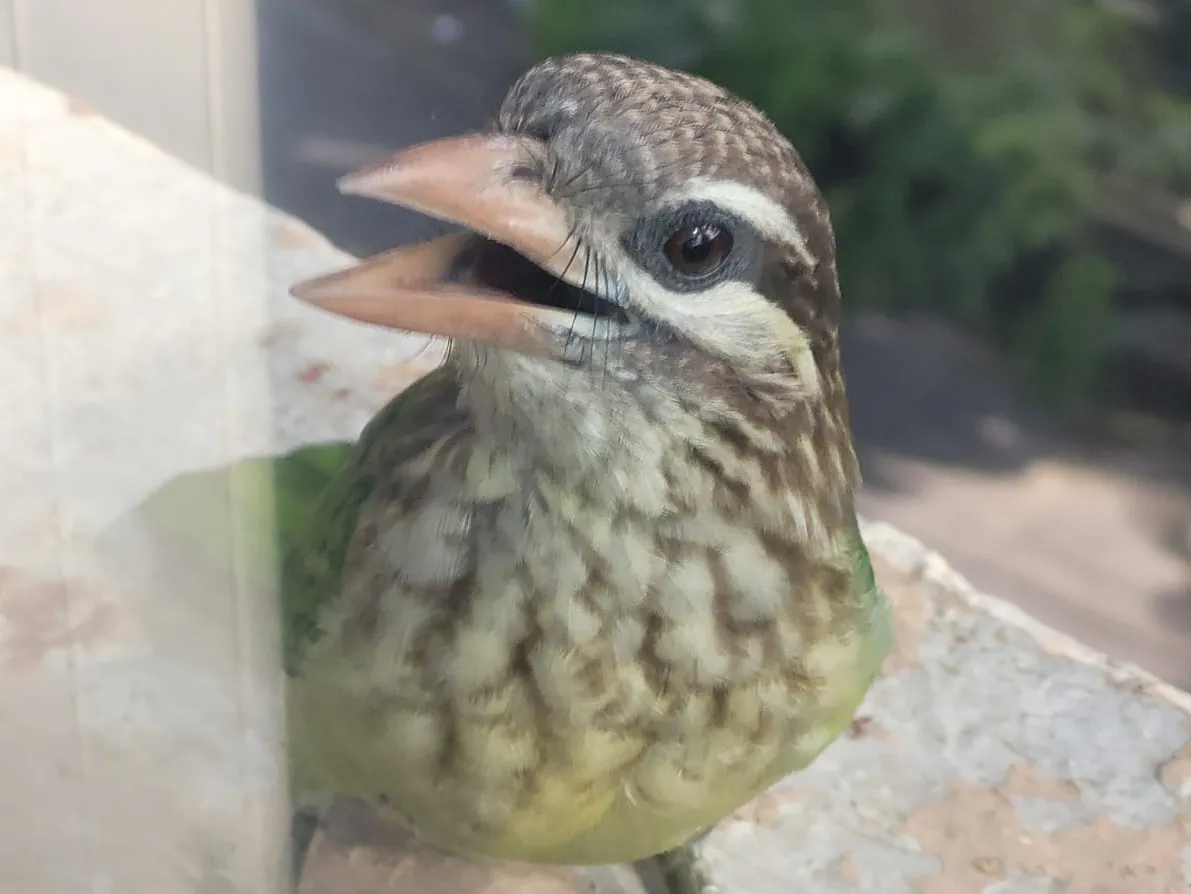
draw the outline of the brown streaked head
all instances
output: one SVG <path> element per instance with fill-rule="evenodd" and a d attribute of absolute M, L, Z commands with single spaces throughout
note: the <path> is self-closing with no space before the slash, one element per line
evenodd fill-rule
<path fill-rule="evenodd" d="M 384 254 L 355 267 L 295 286 L 293 294 L 328 310 L 381 325 L 437 334 L 513 352 L 528 362 L 569 368 L 634 364 L 652 374 L 687 375 L 701 366 L 730 374 L 746 390 L 757 381 L 802 400 L 838 390 L 837 328 L 839 309 L 833 235 L 824 202 L 795 150 L 758 109 L 704 79 L 613 54 L 581 54 L 547 60 L 528 71 L 510 88 L 492 131 L 415 146 L 341 180 L 342 191 L 398 203 L 462 226 L 469 232 Z"/>

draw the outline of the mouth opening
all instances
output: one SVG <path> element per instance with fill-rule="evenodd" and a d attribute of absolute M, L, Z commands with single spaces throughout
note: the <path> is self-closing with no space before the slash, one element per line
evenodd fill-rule
<path fill-rule="evenodd" d="M 599 319 L 608 319 L 621 324 L 629 324 L 630 318 L 620 306 L 595 292 L 581 288 L 558 278 L 507 246 L 487 239 L 477 238 L 470 257 L 460 260 L 470 264 L 473 276 L 483 285 L 508 293 L 526 302 Z M 594 286 L 597 278 L 593 275 L 592 280 Z M 580 257 L 575 263 L 583 263 Z"/>

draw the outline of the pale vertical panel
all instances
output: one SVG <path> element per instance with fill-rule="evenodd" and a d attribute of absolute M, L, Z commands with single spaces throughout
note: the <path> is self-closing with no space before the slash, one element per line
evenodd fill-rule
<path fill-rule="evenodd" d="M 0 0 L 0 43 L 0 59 L 4 59 L 4 35 L 14 19 L 20 24 L 20 43 L 15 62 L 22 71 L 71 95 L 111 120 L 159 145 L 163 150 L 247 192 L 259 189 L 259 122 L 257 95 L 256 3 L 244 0 Z"/>
<path fill-rule="evenodd" d="M 22 71 L 94 107 L 98 112 L 161 146 L 168 152 L 206 170 L 209 164 L 210 136 L 204 0 L 87 0 L 14 0 L 21 28 L 20 60 Z"/>
<path fill-rule="evenodd" d="M 0 66 L 15 67 L 17 63 L 14 0 L 0 0 Z"/>
<path fill-rule="evenodd" d="M 56 648 L 72 625 L 72 600 L 63 584 L 67 556 L 63 504 L 54 484 L 57 456 L 53 406 L 57 389 L 42 331 L 44 322 L 33 255 L 36 243 L 36 189 L 31 171 L 35 149 L 31 133 L 41 110 L 18 93 L 2 89 L 11 72 L 0 71 L 0 210 L 0 365 L 4 409 L 0 418 L 0 576 L 0 816 L 4 817 L 0 846 L 0 891 L 40 891 L 46 894 L 82 894 L 92 889 L 91 819 L 84 794 L 86 759 L 79 746 L 78 691 L 67 682 L 73 670 L 69 655 Z M 35 844 L 27 829 L 47 829 L 46 839 L 74 844 L 73 860 L 58 861 Z M 7 30 L 0 48 L 15 62 L 19 29 L 11 3 L 6 2 L 0 25 Z M 65 297 L 52 281 L 45 288 Z"/>
<path fill-rule="evenodd" d="M 259 36 L 258 32 L 259 14 L 256 1 L 248 0 L 205 0 L 204 11 L 207 38 L 205 53 L 207 73 L 208 114 L 211 152 L 208 170 L 222 182 L 243 192 L 259 194 L 262 187 Z"/>
<path fill-rule="evenodd" d="M 240 565 L 219 560 L 247 543 L 245 524 L 268 525 L 268 518 L 239 513 L 233 488 L 214 486 L 213 542 L 203 545 L 172 535 L 133 506 L 177 475 L 328 438 L 354 437 L 387 395 L 436 359 L 424 341 L 328 318 L 287 296 L 289 284 L 346 262 L 323 238 L 110 125 L 69 99 L 6 69 L 0 69 L 0 260 L 0 506 L 0 891 L 45 894 L 270 894 L 281 889 L 286 818 L 274 592 L 244 580 Z"/>
<path fill-rule="evenodd" d="M 190 568 L 145 525 L 126 527 L 95 557 L 91 538 L 126 513 L 136 499 L 177 472 L 271 449 L 277 438 L 267 357 L 258 347 L 277 293 L 268 256 L 271 230 L 264 210 L 99 121 L 100 109 L 166 144 L 176 140 L 193 150 L 190 160 L 253 184 L 254 150 L 222 145 L 231 115 L 255 108 L 250 98 L 225 99 L 226 79 L 244 73 L 217 53 L 245 50 L 246 37 L 220 42 L 206 36 L 237 21 L 187 0 L 163 16 L 163 4 L 147 4 L 142 17 L 124 0 L 84 5 L 17 1 L 14 30 L 21 69 L 66 89 L 69 100 L 0 71 L 0 275 L 0 375 L 5 396 L 0 431 L 0 743 L 0 891 L 97 892 L 278 891 L 286 826 L 281 795 L 274 596 L 246 588 L 232 570 Z M 235 539 L 239 520 L 229 504 L 222 527 Z"/>

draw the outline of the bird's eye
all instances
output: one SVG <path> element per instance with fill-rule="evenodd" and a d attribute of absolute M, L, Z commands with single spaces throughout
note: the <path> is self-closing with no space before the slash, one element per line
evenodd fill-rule
<path fill-rule="evenodd" d="M 664 248 L 665 256 L 676 272 L 685 277 L 702 277 L 711 274 L 725 262 L 731 253 L 734 242 L 732 234 L 721 226 L 710 223 L 683 225 L 667 239 Z"/>

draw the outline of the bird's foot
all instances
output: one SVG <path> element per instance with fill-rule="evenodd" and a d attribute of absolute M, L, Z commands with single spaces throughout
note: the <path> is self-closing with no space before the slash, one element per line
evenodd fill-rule
<path fill-rule="evenodd" d="M 291 880 L 292 890 L 296 892 L 300 884 L 304 864 L 314 837 L 321 823 L 321 812 L 313 808 L 300 808 L 293 813 L 291 827 Z"/>
<path fill-rule="evenodd" d="M 721 889 L 712 882 L 710 870 L 702 854 L 702 844 L 707 832 L 680 847 L 661 853 L 654 859 L 660 874 L 665 894 L 722 894 Z"/>

